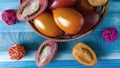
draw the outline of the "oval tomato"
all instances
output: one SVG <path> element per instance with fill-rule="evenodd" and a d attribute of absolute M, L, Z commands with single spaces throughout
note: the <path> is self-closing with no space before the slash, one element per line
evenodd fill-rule
<path fill-rule="evenodd" d="M 51 9 L 54 9 L 62 7 L 66 7 L 71 6 L 75 4 L 76 0 L 50 0 L 50 1 L 49 5 Z"/>
<path fill-rule="evenodd" d="M 49 12 L 45 12 L 43 13 L 34 19 L 34 24 L 37 29 L 42 33 L 47 36 L 54 37 L 61 35 L 63 33 L 62 30 L 59 29 L 55 23 L 53 19 L 52 14 L 48 13 Z"/>
<path fill-rule="evenodd" d="M 27 0 L 23 1 L 23 2 L 18 9 L 17 14 L 17 16 L 18 20 L 23 21 L 28 21 L 33 19 L 44 11 L 45 11 L 46 7 L 47 9 L 48 4 L 48 0 Z"/>
<path fill-rule="evenodd" d="M 77 10 L 81 13 L 82 13 L 83 16 L 85 21 L 84 25 L 80 31 L 79 33 L 82 34 L 88 31 L 92 28 L 97 24 L 98 24 L 98 22 L 100 18 L 100 14 L 98 12 L 92 11 L 88 11 L 81 9 Z M 87 28 L 86 29 L 86 27 L 87 27 Z"/>
<path fill-rule="evenodd" d="M 75 2 L 75 7 L 79 10 L 80 9 L 84 9 L 88 11 L 92 11 L 96 9 L 95 8 L 91 6 L 88 2 L 88 0 L 77 0 L 76 4 Z"/>
<path fill-rule="evenodd" d="M 72 56 L 80 63 L 87 66 L 93 66 L 97 65 L 98 61 L 97 63 L 97 57 L 94 51 L 87 45 L 83 43 L 79 43 L 75 44 L 75 45 L 72 50 Z"/>
<path fill-rule="evenodd" d="M 48 64 L 53 58 L 57 52 L 58 48 L 58 45 L 55 41 L 47 40 L 43 42 L 40 46 L 36 54 L 36 64 L 39 66 L 44 66 Z"/>
<path fill-rule="evenodd" d="M 80 13 L 73 9 L 69 8 L 59 8 L 55 10 L 53 10 L 54 19 L 56 23 L 59 27 L 60 28 L 66 33 L 69 34 L 75 34 L 79 32 L 84 23 L 84 19 L 82 15 Z"/>

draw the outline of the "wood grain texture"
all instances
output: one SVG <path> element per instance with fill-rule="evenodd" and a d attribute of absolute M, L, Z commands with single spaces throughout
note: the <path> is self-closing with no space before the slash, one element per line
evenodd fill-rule
<path fill-rule="evenodd" d="M 87 44 L 94 50 L 97 55 L 99 59 L 99 61 L 98 66 L 92 67 L 93 68 L 110 68 L 119 67 L 120 65 L 120 30 L 120 6 L 120 0 L 110 0 L 110 6 L 106 17 L 99 27 L 92 33 L 84 38 L 69 42 L 63 43 L 59 43 L 59 47 L 57 55 L 55 58 L 57 60 L 53 60 L 50 64 L 45 67 L 46 68 L 81 68 L 92 68 L 90 67 L 86 67 L 80 64 L 76 61 L 73 59 L 71 60 L 71 58 L 65 58 L 60 55 L 64 54 L 68 56 L 65 57 L 69 56 L 66 54 L 69 54 L 70 55 L 73 45 L 78 42 L 83 42 Z M 17 22 L 17 24 L 10 26 L 6 25 L 2 20 L 0 15 L 0 51 L 0 57 L 6 54 L 1 53 L 3 51 L 5 51 L 7 53 L 8 50 L 12 45 L 17 43 L 22 44 L 26 47 L 25 48 L 28 52 L 27 56 L 25 56 L 30 58 L 28 59 L 34 59 L 33 57 L 29 56 L 29 51 L 36 51 L 44 39 L 45 41 L 45 39 L 39 36 L 35 33 L 34 32 L 25 22 Z M 32 61 L 22 61 L 10 62 L 12 61 L 4 62 L 0 62 L 0 68 L 33 68 L 37 68 L 37 67 L 34 60 L 30 60 Z M 119 37 L 115 42 L 111 43 L 109 43 L 103 40 L 101 36 L 102 31 L 108 27 L 116 27 L 119 32 Z M 3 10 L 8 9 L 17 9 L 19 4 L 18 1 L 19 0 L 0 0 L 0 14 L 1 14 Z M 66 60 L 66 59 L 70 59 L 70 60 Z M 31 55 L 34 56 L 34 55 L 35 54 Z M 110 58 L 109 60 L 107 59 Z M 59 60 L 57 59 L 61 59 Z M 100 58 L 101 57 L 103 58 Z M 111 59 L 112 58 L 114 59 Z"/>
<path fill-rule="evenodd" d="M 103 33 L 99 31 L 96 31 L 91 34 L 85 37 L 84 38 L 69 42 L 59 43 L 59 46 L 58 53 L 71 53 L 72 48 L 75 43 L 79 42 L 83 42 L 87 44 L 93 49 L 94 49 L 98 56 L 104 56 L 108 55 L 112 53 L 119 53 L 120 51 L 120 37 L 114 42 L 113 43 L 109 43 L 104 40 L 101 35 Z M 16 43 L 23 44 L 28 51 L 33 51 L 37 50 L 39 46 L 42 42 L 44 39 L 45 41 L 45 39 L 37 35 L 36 33 L 32 32 L 4 32 L 0 33 L 0 44 L 1 42 L 0 46 L 0 50 L 2 51 L 6 51 L 14 44 L 18 44 Z M 120 33 L 119 34 L 120 36 Z"/>
<path fill-rule="evenodd" d="M 2 51 L 6 51 L 14 44 L 18 44 L 16 43 L 20 44 L 23 44 L 27 50 L 34 50 L 32 51 L 36 50 L 37 50 L 37 49 L 40 44 L 44 39 L 36 34 L 37 33 L 31 32 L 4 32 L 0 33 L 0 44 L 1 42 L 0 46 L 0 50 Z"/>
<path fill-rule="evenodd" d="M 53 60 L 52 62 L 45 67 L 43 68 L 116 68 L 114 67 L 119 68 L 120 64 L 120 60 L 99 60 L 99 62 L 97 66 L 91 67 L 87 67 L 80 64 L 76 61 L 74 60 L 66 60 L 68 61 L 64 60 L 58 60 L 60 61 Z M 13 62 L 9 63 L 11 62 L 2 63 L 1 61 L 0 66 L 0 67 L 5 68 L 4 64 L 5 65 L 8 65 L 5 67 L 9 68 L 7 67 L 12 68 L 39 68 L 35 65 L 37 64 L 33 61 L 28 61 L 30 62 L 26 61 L 22 62 L 23 61 L 19 62 Z"/>

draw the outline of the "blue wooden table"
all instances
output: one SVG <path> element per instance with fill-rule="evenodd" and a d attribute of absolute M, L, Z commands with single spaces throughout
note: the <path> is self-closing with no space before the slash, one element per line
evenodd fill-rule
<path fill-rule="evenodd" d="M 75 43 L 79 42 L 83 42 L 87 44 L 94 50 L 97 55 L 98 59 L 98 65 L 92 68 L 110 68 L 120 66 L 120 37 L 119 35 L 119 37 L 115 42 L 111 43 L 106 42 L 102 39 L 101 34 L 104 29 L 108 27 L 114 27 L 118 30 L 120 36 L 120 34 L 120 0 L 111 0 L 110 3 L 109 9 L 106 17 L 102 23 L 94 32 L 89 35 L 84 37 L 84 38 L 69 42 L 61 43 L 59 43 L 59 49 L 57 54 L 51 63 L 46 66 L 45 68 L 81 68 L 88 68 L 90 67 L 86 67 L 80 64 L 72 58 L 71 53 L 72 48 Z M 0 68 L 33 68 L 37 68 L 36 64 L 35 63 L 35 53 L 39 46 L 45 39 L 39 36 L 24 22 L 17 22 L 17 24 L 10 26 L 6 25 L 2 20 L 0 17 Z M 8 56 L 8 50 L 13 44 L 17 44 L 16 43 L 22 44 L 24 45 L 26 50 L 27 50 L 27 54 L 26 55 L 22 60 L 18 61 L 11 61 Z M 1 14 L 3 10 L 9 9 L 14 8 L 12 9 L 17 9 L 19 4 L 18 1 L 19 0 L 0 0 L 0 14 Z"/>

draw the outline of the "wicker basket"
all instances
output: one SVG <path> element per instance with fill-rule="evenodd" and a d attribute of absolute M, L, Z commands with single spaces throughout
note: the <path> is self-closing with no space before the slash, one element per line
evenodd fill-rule
<path fill-rule="evenodd" d="M 89 34 L 95 30 L 97 26 L 98 28 L 99 25 L 103 20 L 107 12 L 110 0 L 109 0 L 107 4 L 103 6 L 97 8 L 97 12 L 101 13 L 100 14 L 100 18 L 98 22 L 96 23 L 98 24 L 96 24 L 91 28 L 88 30 L 87 30 L 83 33 L 78 34 L 70 37 L 62 36 L 52 38 L 54 37 L 48 37 L 43 34 L 39 31 L 37 30 L 32 21 L 27 22 L 34 31 L 39 35 L 47 39 L 53 40 L 59 42 L 65 42 L 74 40 L 79 39 Z M 19 0 L 20 4 L 22 3 L 22 0 Z M 84 26 L 83 25 L 83 27 L 84 27 Z"/>

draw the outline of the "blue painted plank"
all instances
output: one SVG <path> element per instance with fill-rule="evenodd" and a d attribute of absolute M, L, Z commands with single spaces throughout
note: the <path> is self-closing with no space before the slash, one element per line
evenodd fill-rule
<path fill-rule="evenodd" d="M 29 26 L 28 25 L 26 22 L 17 22 L 17 24 L 12 25 L 8 25 L 6 24 L 2 21 L 0 21 L 0 32 L 34 32 L 33 29 Z"/>
<path fill-rule="evenodd" d="M 12 2 L 18 2 L 18 0 L 0 0 L 0 2 L 6 2 L 4 3 L 9 2 L 9 3 Z"/>
<path fill-rule="evenodd" d="M 119 8 L 120 2 L 120 0 L 110 0 L 109 9 L 108 11 L 111 12 L 115 13 L 116 11 L 116 13 L 119 12 L 120 12 L 120 6 Z"/>
<path fill-rule="evenodd" d="M 6 51 L 14 44 L 18 44 L 16 43 L 25 45 L 25 48 L 28 50 L 32 50 L 30 51 L 34 50 L 38 50 L 37 49 L 39 45 L 39 44 L 45 39 L 41 37 L 36 34 L 37 33 L 31 32 L 1 32 L 0 35 L 0 44 L 1 42 L 0 47 L 0 51 Z"/>
<path fill-rule="evenodd" d="M 120 12 L 114 13 L 108 12 L 107 15 L 104 20 L 97 28 L 95 31 L 102 31 L 106 28 L 110 27 L 114 27 L 119 31 L 120 31 L 119 26 L 120 28 L 120 23 L 119 25 L 120 21 Z"/>
<path fill-rule="evenodd" d="M 104 56 L 115 56 L 116 54 L 120 55 L 120 38 L 118 38 L 115 42 L 111 43 L 108 43 L 103 40 L 101 36 L 102 31 L 107 27 L 116 27 L 118 30 L 120 36 L 120 28 L 119 30 L 120 24 L 119 25 L 120 19 L 119 21 L 120 17 L 120 0 L 109 0 L 111 1 L 107 16 L 106 17 L 103 22 L 94 32 L 89 35 L 85 37 L 84 38 L 69 42 L 63 43 L 59 43 L 59 49 L 57 54 L 58 56 L 55 58 L 62 58 L 62 57 L 58 55 L 58 54 L 62 55 L 63 54 L 70 54 L 72 49 L 73 45 L 78 42 L 84 42 L 90 46 L 94 51 L 95 49 L 96 55 L 97 53 L 98 58 Z M 14 44 L 19 43 L 24 45 L 28 52 L 29 51 L 36 51 L 39 46 L 39 44 L 41 44 L 44 39 L 45 41 L 45 39 L 39 36 L 35 33 L 33 31 L 25 22 L 18 22 L 17 24 L 10 26 L 7 25 L 3 23 L 3 22 L 0 17 L 0 51 L 7 51 L 11 45 L 12 46 Z M 67 60 L 63 59 L 65 60 L 54 60 L 48 65 L 45 68 L 79 68 L 90 68 L 92 67 L 87 67 L 83 66 L 74 60 Z M 37 68 L 37 67 L 34 61 L 18 61 L 16 62 L 0 62 L 0 68 L 22 68 Z M 99 65 L 91 68 L 110 68 L 119 67 L 120 65 L 120 59 L 113 60 L 99 59 Z M 18 0 L 0 0 L 0 6 L 3 6 L 1 7 L 0 8 L 0 15 L 3 10 L 11 8 L 16 9 L 18 8 Z M 119 59 L 119 56 L 118 57 Z"/>
<path fill-rule="evenodd" d="M 66 61 L 70 60 L 74 60 L 74 58 L 73 58 L 71 53 L 63 53 L 65 52 L 60 53 L 59 50 L 53 59 L 54 60 L 58 61 L 61 60 Z M 115 59 L 113 60 L 120 59 L 120 53 L 111 53 L 110 55 L 106 55 L 106 57 L 103 53 L 101 56 L 97 55 L 98 59 L 103 60 L 104 59 L 111 60 Z M 23 62 L 28 61 L 35 61 L 35 59 L 36 51 L 27 51 L 25 57 L 18 61 L 18 62 L 25 61 Z M 8 51 L 0 51 L 0 62 L 13 62 L 15 61 L 11 60 L 8 54 Z"/>
<path fill-rule="evenodd" d="M 60 61 L 62 60 L 57 61 L 53 60 L 52 62 L 45 67 L 43 68 L 109 68 L 107 67 L 112 68 L 117 67 L 118 68 L 120 65 L 120 60 L 99 60 L 99 62 L 97 66 L 92 67 L 88 66 L 89 67 L 85 66 L 84 66 L 78 63 L 78 62 L 74 60 L 70 60 L 64 61 L 65 60 Z M 38 68 L 35 63 L 35 61 L 31 61 L 27 62 L 28 61 L 24 62 L 4 62 L 0 63 L 0 67 L 3 68 L 9 68 L 7 67 L 12 68 Z"/>
<path fill-rule="evenodd" d="M 120 53 L 120 36 L 119 37 L 115 42 L 111 43 L 106 42 L 104 39 L 102 39 L 101 33 L 103 32 L 98 31 L 94 31 L 94 32 L 87 36 L 83 38 L 69 42 L 59 43 L 59 51 L 57 52 L 64 53 L 71 53 L 72 48 L 75 43 L 80 42 L 84 42 L 89 45 L 92 49 L 94 49 L 98 56 L 108 55 L 112 53 Z M 0 50 L 3 51 L 7 51 L 10 47 L 11 46 L 14 44 L 18 43 L 23 44 L 28 51 L 33 51 L 37 50 L 39 46 L 42 42 L 44 40 L 46 40 L 35 33 L 33 32 L 1 32 L 0 35 L 0 44 L 1 42 L 0 46 Z M 120 35 L 120 31 L 119 34 Z"/>

